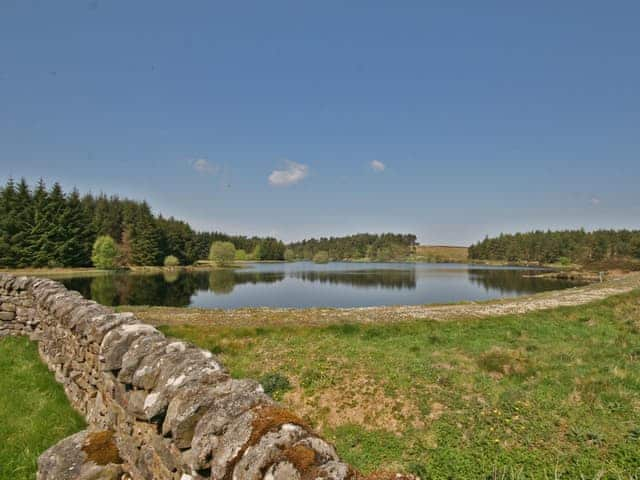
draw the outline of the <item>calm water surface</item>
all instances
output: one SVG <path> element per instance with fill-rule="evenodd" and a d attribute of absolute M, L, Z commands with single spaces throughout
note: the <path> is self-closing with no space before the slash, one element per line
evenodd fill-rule
<path fill-rule="evenodd" d="M 293 263 L 253 264 L 243 269 L 188 272 L 167 272 L 153 275 L 120 273 L 90 278 L 84 277 L 61 280 L 65 285 L 105 305 L 146 305 L 187 306 L 211 308 L 234 308 L 252 306 L 285 307 L 353 307 L 382 305 L 443 303 L 511 297 L 549 290 L 573 287 L 576 283 L 551 279 L 529 278 L 523 275 L 540 272 L 531 269 L 466 265 L 462 264 L 345 263 L 339 262 L 319 265 L 308 262 Z"/>

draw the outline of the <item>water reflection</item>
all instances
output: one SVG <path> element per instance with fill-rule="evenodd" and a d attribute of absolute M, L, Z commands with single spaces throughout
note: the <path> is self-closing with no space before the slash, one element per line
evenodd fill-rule
<path fill-rule="evenodd" d="M 468 272 L 470 282 L 483 287 L 488 292 L 498 292 L 500 296 L 525 292 L 538 292 L 568 288 L 578 285 L 579 283 L 563 280 L 534 277 L 529 275 L 541 272 L 536 271 L 530 272 L 519 270 L 480 270 L 470 269 Z"/>
<path fill-rule="evenodd" d="M 455 265 L 419 264 L 333 264 L 321 266 L 310 264 L 259 264 L 250 269 L 187 272 L 179 270 L 153 274 L 133 274 L 121 273 L 96 277 L 74 278 L 63 280 L 66 286 L 105 305 L 145 305 L 235 308 L 245 306 L 298 307 L 320 306 L 333 306 L 340 307 L 403 304 L 417 304 L 486 299 L 519 295 L 574 286 L 571 282 L 523 276 L 528 271 L 517 269 Z"/>
<path fill-rule="evenodd" d="M 308 282 L 313 282 L 326 283 L 336 285 L 340 284 L 363 288 L 376 287 L 390 289 L 416 289 L 416 274 L 415 269 L 407 269 L 403 270 L 393 270 L 389 269 L 377 270 L 363 270 L 342 272 L 328 271 L 306 271 L 292 272 L 290 276 Z"/>

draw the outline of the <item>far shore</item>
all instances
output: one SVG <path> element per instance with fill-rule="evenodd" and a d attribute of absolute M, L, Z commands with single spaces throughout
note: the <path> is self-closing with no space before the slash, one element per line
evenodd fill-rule
<path fill-rule="evenodd" d="M 163 272 L 224 270 L 246 268 L 246 266 L 236 262 L 233 264 L 222 266 L 211 264 L 169 267 L 161 266 L 133 266 L 126 268 L 110 270 L 100 269 L 91 267 L 71 268 L 62 267 L 46 268 L 0 268 L 0 274 L 4 273 L 23 276 L 40 276 L 56 278 L 72 276 L 84 276 L 84 277 L 123 273 L 148 274 L 154 274 Z"/>
<path fill-rule="evenodd" d="M 335 261 L 345 263 L 395 263 L 418 264 L 427 263 L 442 264 L 451 263 L 484 266 L 532 268 L 551 270 L 544 273 L 526 275 L 541 278 L 556 278 L 560 279 L 593 282 L 599 281 L 603 278 L 615 277 L 625 273 L 630 270 L 617 268 L 616 265 L 596 267 L 573 264 L 545 264 L 526 262 L 510 262 L 468 259 L 458 256 L 458 258 L 434 258 L 414 257 L 406 259 L 391 260 L 387 262 L 373 261 L 369 259 L 348 259 Z M 99 269 L 93 267 L 11 268 L 0 268 L 0 273 L 6 273 L 17 275 L 50 277 L 54 278 L 99 276 L 119 273 L 152 274 L 183 271 L 187 272 L 202 271 L 243 269 L 248 268 L 253 264 L 271 264 L 294 263 L 303 261 L 313 263 L 311 260 L 298 260 L 290 262 L 283 260 L 237 260 L 227 265 L 219 265 L 207 260 L 199 260 L 196 264 L 184 266 L 131 266 L 124 268 L 111 270 Z M 436 247 L 440 248 L 460 250 L 464 247 Z"/>

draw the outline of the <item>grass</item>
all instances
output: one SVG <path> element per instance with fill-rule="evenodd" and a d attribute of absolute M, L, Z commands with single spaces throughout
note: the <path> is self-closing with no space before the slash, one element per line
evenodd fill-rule
<path fill-rule="evenodd" d="M 187 339 L 219 355 L 235 376 L 259 379 L 268 391 L 335 443 L 341 456 L 366 473 L 381 468 L 414 472 L 423 478 L 548 479 L 640 479 L 640 290 L 590 304 L 507 316 L 441 322 L 424 320 L 382 324 L 336 323 L 325 325 L 179 325 L 161 327 L 167 334 Z M 62 390 L 39 359 L 35 345 L 22 337 L 0 339 L 0 479 L 33 479 L 38 455 L 62 438 L 84 427 L 82 419 L 70 408 Z"/>
<path fill-rule="evenodd" d="M 63 390 L 40 360 L 37 351 L 36 345 L 25 338 L 0 338 L 0 480 L 31 480 L 35 478 L 38 456 L 61 439 L 84 428 L 84 420 L 70 406 Z"/>
<path fill-rule="evenodd" d="M 468 261 L 468 247 L 448 246 L 438 246 L 420 245 L 416 247 L 415 260 L 420 261 L 425 261 L 441 263 L 464 263 Z"/>
<path fill-rule="evenodd" d="M 518 315 L 438 322 L 426 320 L 384 324 L 339 323 L 325 326 L 233 326 L 180 325 L 161 327 L 169 335 L 184 338 L 217 353 L 235 376 L 260 379 L 287 405 L 335 443 L 342 457 L 366 473 L 382 468 L 418 473 L 423 479 L 512 478 L 566 479 L 583 478 L 640 479 L 640 291 L 594 303 Z"/>
<path fill-rule="evenodd" d="M 218 266 L 213 262 L 207 261 L 198 261 L 196 265 L 182 266 L 132 266 L 119 270 L 107 270 L 90 267 L 63 267 L 41 268 L 34 267 L 20 268 L 0 268 L 0 274 L 4 273 L 19 276 L 34 276 L 51 278 L 57 280 L 67 278 L 100 276 L 126 272 L 136 274 L 156 274 L 164 272 L 181 271 L 206 271 L 224 269 L 234 269 L 245 268 L 241 263 L 235 263 L 224 267 Z"/>

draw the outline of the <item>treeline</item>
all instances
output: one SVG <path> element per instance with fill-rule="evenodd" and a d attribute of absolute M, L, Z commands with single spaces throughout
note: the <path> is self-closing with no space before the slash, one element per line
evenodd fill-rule
<path fill-rule="evenodd" d="M 319 252 L 326 252 L 330 260 L 362 260 L 381 261 L 404 260 L 414 253 L 417 242 L 416 236 L 412 234 L 395 234 L 391 233 L 377 234 L 362 233 L 350 236 L 310 239 L 288 244 L 286 254 L 287 260 L 312 260 Z"/>
<path fill-rule="evenodd" d="M 154 215 L 147 203 L 101 194 L 96 196 L 89 194 L 82 196 L 76 189 L 66 194 L 57 182 L 49 190 L 42 180 L 32 189 L 23 178 L 17 184 L 10 178 L 4 187 L 0 187 L 0 267 L 82 267 L 91 265 L 92 246 L 98 236 L 110 236 L 118 245 L 118 262 L 119 266 L 138 265 L 150 266 L 161 265 L 167 256 L 174 255 L 182 265 L 189 265 L 201 259 L 207 259 L 212 241 L 230 241 L 245 259 L 270 260 L 284 260 L 285 245 L 274 238 L 231 236 L 217 232 L 196 232 L 184 221 Z"/>
<path fill-rule="evenodd" d="M 494 238 L 487 238 L 471 246 L 468 251 L 470 260 L 491 260 L 512 262 L 551 263 L 575 263 L 584 264 L 619 258 L 640 258 L 640 230 L 600 230 L 589 232 L 582 230 L 566 230 L 562 231 L 535 231 L 527 233 L 503 234 Z"/>

